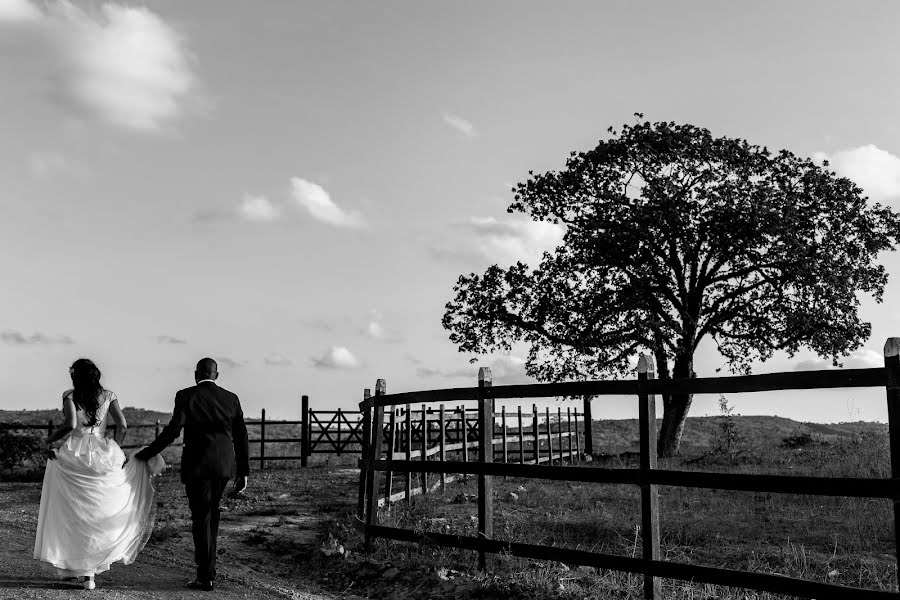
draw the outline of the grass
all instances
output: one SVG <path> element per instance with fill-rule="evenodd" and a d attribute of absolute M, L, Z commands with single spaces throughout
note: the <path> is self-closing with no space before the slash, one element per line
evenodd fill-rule
<path fill-rule="evenodd" d="M 674 487 L 659 487 L 661 547 L 664 560 L 781 575 L 886 591 L 896 589 L 896 566 L 891 500 L 721 491 Z M 886 427 L 876 424 L 813 425 L 769 417 L 732 417 L 730 429 L 723 427 L 724 418 L 688 419 L 681 458 L 660 462 L 660 468 L 725 472 L 809 475 L 832 477 L 891 477 Z M 495 477 L 494 538 L 626 556 L 641 556 L 640 497 L 637 486 L 542 481 Z M 490 575 L 481 576 L 481 590 L 492 597 L 642 598 L 642 576 L 500 555 L 492 560 Z M 381 523 L 392 527 L 477 536 L 476 503 L 459 501 L 477 493 L 474 477 L 451 484 L 446 495 L 434 494 L 381 510 Z M 380 560 L 472 572 L 476 571 L 475 552 L 378 540 L 375 556 Z M 637 446 L 636 422 L 594 422 L 595 438 L 607 452 L 606 467 L 637 466 L 631 453 Z M 778 595 L 665 580 L 666 598 L 771 599 Z M 738 435 L 726 449 L 717 437 L 725 432 Z"/>

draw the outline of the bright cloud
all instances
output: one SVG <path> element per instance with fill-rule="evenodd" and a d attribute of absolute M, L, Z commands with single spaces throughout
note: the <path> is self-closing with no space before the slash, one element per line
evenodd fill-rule
<path fill-rule="evenodd" d="M 882 367 L 884 364 L 883 354 L 871 349 L 865 348 L 854 350 L 848 357 L 841 359 L 842 366 L 849 369 Z M 800 361 L 794 369 L 798 371 L 819 370 L 834 368 L 831 361 L 823 358 L 816 358 Z"/>
<path fill-rule="evenodd" d="M 20 332 L 13 330 L 6 330 L 0 333 L 0 341 L 12 345 L 36 345 L 59 344 L 70 345 L 74 343 L 71 337 L 61 335 L 51 336 L 43 333 L 37 332 L 29 336 L 27 336 Z"/>
<path fill-rule="evenodd" d="M 15 23 L 32 22 L 40 20 L 42 16 L 37 7 L 28 0 L 0 0 L 0 23 Z"/>
<path fill-rule="evenodd" d="M 551 223 L 520 219 L 505 218 L 501 220 L 494 217 L 472 217 L 456 225 L 470 233 L 473 238 L 473 245 L 484 257 L 501 264 L 510 264 L 520 261 L 533 265 L 539 264 L 544 251 L 550 251 L 559 245 L 562 240 L 564 229 L 561 225 Z"/>
<path fill-rule="evenodd" d="M 346 370 L 356 369 L 362 367 L 362 363 L 347 347 L 335 346 L 327 350 L 319 357 L 315 357 L 311 359 L 313 365 L 320 368 Z"/>
<path fill-rule="evenodd" d="M 874 199 L 881 200 L 900 197 L 900 158 L 873 145 L 869 144 L 855 148 L 837 152 L 831 155 L 819 151 L 813 155 L 813 159 L 818 162 L 828 160 L 832 169 L 840 175 L 849 178 L 865 190 L 868 195 Z"/>
<path fill-rule="evenodd" d="M 121 5 L 108 2 L 91 8 L 83 8 L 67 0 L 55 0 L 39 5 L 21 0 L 0 0 L 0 22 L 27 21 L 34 25 L 35 41 L 50 47 L 55 65 L 55 96 L 65 104 L 102 122 L 123 128 L 141 131 L 156 131 L 179 115 L 195 83 L 183 38 L 165 21 L 147 8 Z"/>
<path fill-rule="evenodd" d="M 280 210 L 268 199 L 264 196 L 257 196 L 246 194 L 237 209 L 238 215 L 243 219 L 255 222 L 271 222 L 277 220 L 280 216 Z"/>
<path fill-rule="evenodd" d="M 168 335 L 159 335 L 155 338 L 158 343 L 162 344 L 166 344 L 181 345 L 186 344 L 186 340 L 174 336 Z"/>
<path fill-rule="evenodd" d="M 334 226 L 341 227 L 356 228 L 364 226 L 364 220 L 359 213 L 346 211 L 335 204 L 326 190 L 316 183 L 294 176 L 291 180 L 291 193 L 298 205 L 308 212 L 310 216 L 318 220 Z"/>
<path fill-rule="evenodd" d="M 245 365 L 243 362 L 227 357 L 223 356 L 215 356 L 214 359 L 219 367 L 225 366 L 227 368 L 239 368 Z"/>
<path fill-rule="evenodd" d="M 472 138 L 477 137 L 477 132 L 473 124 L 468 120 L 456 115 L 449 113 L 443 113 L 443 121 L 467 137 Z"/>

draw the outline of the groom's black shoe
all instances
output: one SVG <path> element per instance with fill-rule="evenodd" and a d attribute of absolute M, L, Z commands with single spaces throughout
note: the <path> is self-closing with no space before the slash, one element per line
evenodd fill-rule
<path fill-rule="evenodd" d="M 192 580 L 186 585 L 192 589 L 206 591 L 213 591 L 215 586 L 214 581 Z"/>

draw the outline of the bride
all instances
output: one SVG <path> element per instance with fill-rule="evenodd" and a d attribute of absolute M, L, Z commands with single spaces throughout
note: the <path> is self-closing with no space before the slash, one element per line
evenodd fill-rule
<path fill-rule="evenodd" d="M 101 373 L 92 361 L 81 358 L 69 368 L 74 388 L 63 393 L 64 422 L 47 440 L 49 455 L 43 482 L 33 557 L 55 567 L 60 577 L 81 578 L 85 589 L 95 589 L 94 575 L 108 570 L 113 562 L 132 563 L 145 544 L 152 531 L 155 513 L 154 490 L 150 476 L 160 473 L 164 464 L 161 458 L 148 462 L 127 460 L 119 445 L 125 437 L 127 424 L 115 394 L 100 385 Z M 104 437 L 109 415 L 116 423 L 115 440 Z M 64 438 L 62 445 L 54 451 L 51 444 Z"/>

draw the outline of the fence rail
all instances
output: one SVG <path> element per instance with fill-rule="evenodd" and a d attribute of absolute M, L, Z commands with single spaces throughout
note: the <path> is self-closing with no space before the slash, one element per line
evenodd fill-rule
<path fill-rule="evenodd" d="M 386 395 L 384 379 L 377 382 L 375 396 L 366 395 L 360 407 L 364 414 L 364 458 L 360 460 L 359 516 L 367 547 L 375 537 L 469 549 L 479 552 L 479 565 L 484 569 L 487 554 L 505 552 L 521 557 L 553 560 L 643 574 L 645 599 L 661 598 L 660 577 L 822 599 L 900 599 L 896 591 L 871 590 L 773 575 L 665 561 L 660 555 L 658 485 L 714 489 L 816 495 L 885 498 L 894 500 L 895 549 L 900 564 L 900 414 L 900 338 L 889 338 L 885 344 L 884 368 L 792 372 L 750 376 L 681 380 L 653 380 L 653 357 L 640 356 L 637 380 L 563 383 L 492 387 L 490 369 L 479 369 L 479 387 Z M 833 478 L 693 472 L 656 469 L 656 393 L 723 393 L 877 386 L 886 388 L 892 477 L 888 479 Z M 639 402 L 640 468 L 616 469 L 495 463 L 494 441 L 488 433 L 492 428 L 494 403 L 496 399 L 633 394 Z M 640 487 L 642 558 L 627 557 L 493 539 L 493 492 L 492 477 L 511 476 L 550 480 L 629 484 Z M 424 532 L 378 525 L 378 493 L 382 479 L 394 470 L 424 473 L 464 473 L 478 476 L 478 537 Z M 470 462 L 423 461 L 383 456 L 384 408 L 407 404 L 461 401 L 478 400 L 478 460 Z"/>
<path fill-rule="evenodd" d="M 271 420 L 266 418 L 266 410 L 262 408 L 260 420 L 245 420 L 249 433 L 258 436 L 249 438 L 251 453 L 255 447 L 257 454 L 250 456 L 251 463 L 257 463 L 262 470 L 269 461 L 300 461 L 301 466 L 307 466 L 309 457 L 313 454 L 342 454 L 361 451 L 363 441 L 361 411 L 317 411 L 309 408 L 309 397 L 304 394 L 301 398 L 301 420 Z M 43 431 L 49 437 L 60 424 L 51 419 L 46 424 L 0 423 L 0 430 Z M 154 423 L 129 423 L 128 431 L 154 429 L 153 439 L 159 436 L 164 424 L 158 420 Z M 280 437 L 272 435 L 272 427 L 281 428 L 285 427 L 300 428 Z M 274 454 L 266 451 L 274 444 L 289 448 L 285 453 Z M 140 448 L 147 443 L 130 443 L 121 445 L 123 450 Z M 117 426 L 111 423 L 107 428 L 108 435 L 113 435 Z M 170 447 L 181 447 L 183 443 L 175 442 Z"/>

